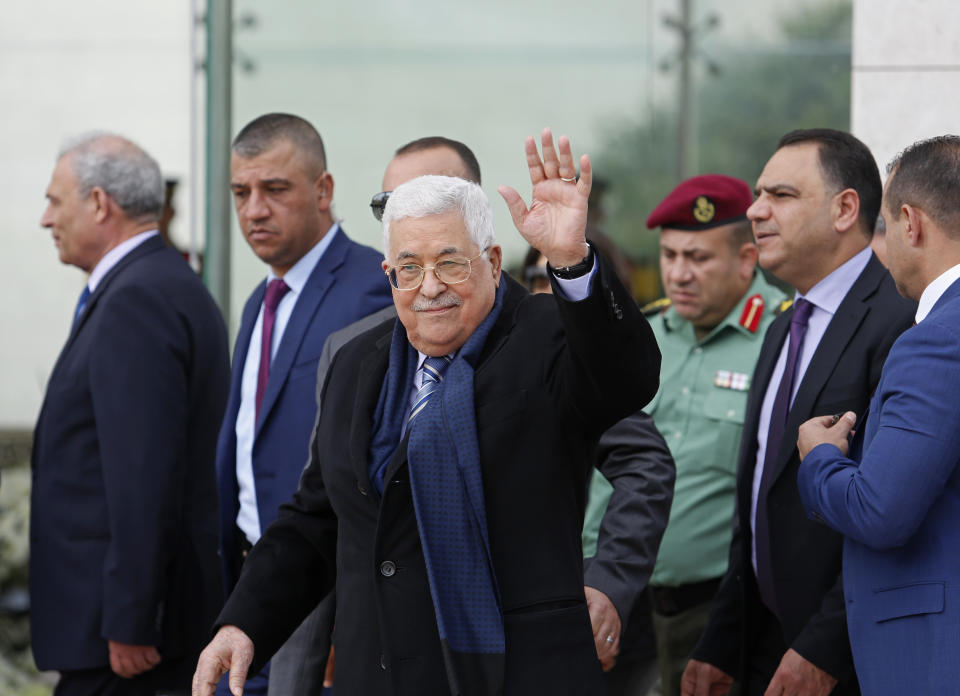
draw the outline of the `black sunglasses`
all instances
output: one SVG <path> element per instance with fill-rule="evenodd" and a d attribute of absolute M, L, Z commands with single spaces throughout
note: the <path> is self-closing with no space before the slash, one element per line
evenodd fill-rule
<path fill-rule="evenodd" d="M 392 192 L 390 191 L 386 191 L 375 194 L 372 198 L 370 204 L 373 214 L 376 220 L 381 221 L 382 219 L 386 203 Z"/>

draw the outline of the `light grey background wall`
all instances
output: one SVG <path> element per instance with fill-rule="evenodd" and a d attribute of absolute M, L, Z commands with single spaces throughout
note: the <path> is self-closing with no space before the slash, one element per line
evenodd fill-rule
<path fill-rule="evenodd" d="M 854 0 L 851 130 L 871 148 L 884 175 L 886 166 L 897 153 L 916 140 L 946 133 L 960 133 L 960 4 L 954 0 Z"/>
<path fill-rule="evenodd" d="M 677 34 L 664 28 L 663 16 L 677 14 L 678 0 L 616 0 L 588 5 L 572 0 L 491 1 L 470 6 L 438 0 L 368 0 L 362 3 L 319 3 L 312 0 L 234 0 L 235 16 L 255 15 L 255 27 L 238 26 L 235 36 L 238 65 L 253 64 L 253 72 L 235 69 L 233 130 L 267 110 L 292 110 L 312 120 L 324 135 L 336 184 L 336 207 L 350 236 L 379 248 L 379 231 L 367 208 L 370 195 L 379 190 L 383 168 L 396 146 L 425 134 L 443 134 L 466 141 L 481 159 L 485 189 L 494 201 L 499 235 L 513 263 L 524 249 L 496 192 L 496 184 L 511 183 L 528 196 L 522 151 L 522 138 L 546 125 L 571 135 L 577 153 L 594 149 L 614 122 L 641 121 L 657 101 L 672 100 L 676 74 L 658 71 L 657 64 L 677 50 Z M 3 338 L 0 342 L 0 428 L 32 428 L 51 369 L 68 331 L 74 305 L 85 280 L 83 272 L 60 264 L 48 232 L 39 227 L 46 187 L 60 140 L 87 129 L 108 129 L 130 136 L 157 157 L 166 174 L 180 178 L 173 237 L 184 246 L 192 220 L 202 235 L 202 179 L 191 181 L 191 133 L 202 133 L 202 119 L 191 124 L 192 47 L 203 47 L 203 30 L 197 29 L 188 0 L 35 0 L 4 3 L 0 23 L 0 198 L 5 253 L 0 258 Z M 719 12 L 721 24 L 703 36 L 705 48 L 724 41 L 746 46 L 774 41 L 776 18 L 815 0 L 695 0 L 694 21 Z M 234 334 L 241 303 L 265 271 L 234 229 L 232 310 Z M 917 3 L 955 13 L 952 1 Z M 877 2 L 895 13 L 893 1 Z M 892 36 L 883 41 L 893 51 Z M 195 87 L 203 96 L 202 78 Z"/>
<path fill-rule="evenodd" d="M 62 138 L 87 130 L 103 129 L 121 132 L 139 142 L 158 159 L 165 173 L 185 178 L 189 169 L 189 119 L 191 18 L 187 2 L 31 0 L 27 2 L 4 2 L 0 11 L 0 220 L 3 237 L 0 271 L 2 337 L 0 341 L 0 428 L 31 428 L 35 420 L 50 371 L 69 330 L 73 309 L 87 277 L 78 269 L 61 265 L 49 233 L 38 225 L 45 205 L 44 194 Z M 180 232 L 185 234 L 186 216 L 182 217 Z"/>

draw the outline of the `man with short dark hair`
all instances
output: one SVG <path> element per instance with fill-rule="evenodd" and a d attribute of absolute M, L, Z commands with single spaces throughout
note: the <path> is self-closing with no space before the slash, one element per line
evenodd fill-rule
<path fill-rule="evenodd" d="M 61 152 L 47 192 L 48 205 L 40 224 L 51 231 L 62 261 L 89 273 L 68 339 L 54 367 L 34 435 L 30 543 L 31 635 L 35 661 L 42 670 L 60 670 L 57 696 L 182 694 L 189 688 L 191 670 L 223 598 L 216 548 L 216 487 L 212 460 L 228 385 L 227 334 L 218 308 L 198 277 L 157 234 L 164 191 L 158 164 L 137 145 L 119 136 L 94 133 L 68 144 Z"/>
<path fill-rule="evenodd" d="M 360 694 L 600 694 L 603 686 L 583 590 L 580 538 L 589 456 L 602 430 L 639 407 L 655 390 L 660 358 L 648 326 L 604 260 L 585 243 L 586 205 L 592 174 L 588 157 L 581 157 L 579 182 L 567 137 L 559 138 L 559 156 L 548 129 L 542 135 L 543 160 L 532 137 L 525 144 L 534 202 L 529 209 L 515 190 L 500 186 L 519 231 L 548 257 L 557 295 L 532 296 L 501 272 L 502 249 L 495 243 L 490 205 L 479 186 L 453 177 L 425 176 L 400 185 L 389 197 L 383 218 L 386 251 L 383 267 L 391 281 L 398 317 L 359 336 L 336 355 L 325 383 L 318 433 L 319 465 L 307 468 L 297 494 L 254 551 L 220 619 L 221 628 L 198 664 L 193 693 L 208 694 L 225 666 L 234 668 L 230 683 L 236 685 L 249 664 L 262 661 L 333 583 L 337 581 L 337 689 Z M 283 594 L 268 591 L 280 576 L 287 581 Z"/>
<path fill-rule="evenodd" d="M 915 324 L 892 347 L 868 411 L 813 419 L 799 428 L 799 491 L 809 515 L 843 534 L 843 585 L 853 657 L 863 692 L 872 696 L 911 693 L 938 694 L 956 692 L 957 676 L 951 658 L 960 648 L 960 557 L 956 552 L 960 511 L 960 436 L 956 424 L 960 401 L 960 216 L 956 204 L 960 197 L 960 136 L 945 136 L 915 143 L 896 158 L 890 166 L 882 211 L 887 230 L 889 269 L 902 295 L 919 302 Z M 858 431 L 852 445 L 848 445 L 855 423 Z"/>
<path fill-rule="evenodd" d="M 231 185 L 241 232 L 255 254 L 268 266 L 267 278 L 256 287 L 244 307 L 235 346 L 230 394 L 218 442 L 217 465 L 220 499 L 221 553 L 227 592 L 234 587 L 247 553 L 297 487 L 314 420 L 316 365 L 326 338 L 332 332 L 390 303 L 389 287 L 379 267 L 380 254 L 349 239 L 334 219 L 332 208 L 334 180 L 328 169 L 322 138 L 306 120 L 290 114 L 266 114 L 247 124 L 234 139 L 231 163 Z M 266 693 L 266 679 L 264 675 L 248 684 L 248 693 Z"/>
<path fill-rule="evenodd" d="M 850 134 L 829 129 L 813 129 L 787 133 L 757 179 L 754 202 L 747 211 L 757 241 L 760 265 L 797 289 L 794 305 L 775 320 L 766 334 L 749 392 L 737 476 L 737 514 L 728 570 L 720 586 L 706 630 L 683 675 L 683 694 L 723 694 L 736 676 L 742 680 L 744 693 L 858 694 L 844 618 L 844 600 L 840 580 L 841 536 L 805 516 L 797 487 L 797 433 L 799 425 L 814 415 L 862 411 L 877 385 L 884 360 L 897 336 L 912 323 L 913 306 L 897 295 L 891 278 L 868 247 L 881 199 L 880 176 L 869 149 Z"/>

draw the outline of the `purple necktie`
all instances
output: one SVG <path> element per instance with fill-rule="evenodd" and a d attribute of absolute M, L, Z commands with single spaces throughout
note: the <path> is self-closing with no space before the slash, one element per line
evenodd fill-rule
<path fill-rule="evenodd" d="M 756 552 L 758 588 L 763 602 L 773 613 L 777 614 L 771 562 L 771 542 L 769 533 L 767 499 L 773 480 L 778 452 L 783 438 L 792 397 L 802 344 L 813 305 L 805 299 L 798 299 L 794 305 L 791 321 L 788 354 L 785 367 L 772 409 L 757 503 L 756 520 Z"/>
<path fill-rule="evenodd" d="M 264 300 L 264 304 L 261 347 L 255 404 L 256 408 L 255 420 L 259 421 L 260 410 L 267 384 L 271 360 L 272 336 L 274 327 L 277 308 L 282 298 L 290 289 L 282 279 L 276 278 L 268 284 Z"/>

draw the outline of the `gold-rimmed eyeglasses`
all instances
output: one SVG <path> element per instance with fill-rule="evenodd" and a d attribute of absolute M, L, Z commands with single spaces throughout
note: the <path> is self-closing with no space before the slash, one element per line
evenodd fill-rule
<path fill-rule="evenodd" d="M 417 264 L 408 263 L 390 267 L 385 272 L 392 286 L 397 290 L 406 291 L 415 290 L 420 287 L 424 279 L 426 271 L 432 270 L 439 281 L 446 285 L 461 284 L 470 278 L 472 267 L 472 262 L 487 252 L 487 247 L 473 258 L 451 258 L 440 261 L 433 266 L 424 267 Z"/>

